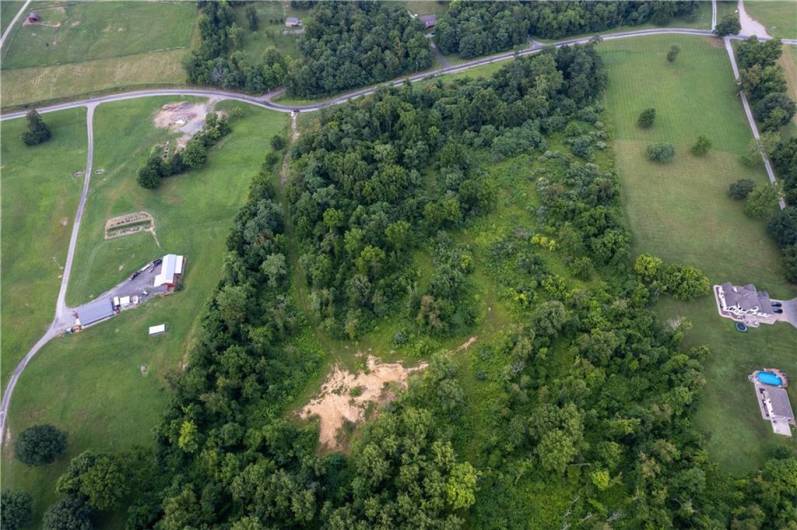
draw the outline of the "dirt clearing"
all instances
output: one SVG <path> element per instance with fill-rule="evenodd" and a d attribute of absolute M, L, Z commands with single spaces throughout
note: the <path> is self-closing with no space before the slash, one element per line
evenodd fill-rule
<path fill-rule="evenodd" d="M 320 420 L 320 443 L 325 448 L 335 450 L 342 448 L 339 438 L 340 429 L 347 423 L 356 423 L 364 419 L 366 410 L 371 403 L 382 405 L 394 399 L 396 394 L 390 388 L 406 389 L 409 375 L 427 368 L 427 363 L 421 363 L 415 367 L 406 368 L 399 363 L 382 363 L 377 357 L 369 356 L 367 360 L 367 371 L 354 374 L 348 371 L 339 364 L 335 365 L 322 386 L 318 396 L 309 402 L 298 414 L 305 420 L 317 416 Z"/>
<path fill-rule="evenodd" d="M 212 98 L 206 102 L 202 103 L 181 102 L 164 104 L 153 120 L 156 127 L 161 128 L 168 129 L 173 132 L 181 132 L 182 136 L 177 141 L 177 148 L 183 148 L 193 135 L 200 131 L 204 125 L 207 114 L 212 111 L 216 101 Z"/>

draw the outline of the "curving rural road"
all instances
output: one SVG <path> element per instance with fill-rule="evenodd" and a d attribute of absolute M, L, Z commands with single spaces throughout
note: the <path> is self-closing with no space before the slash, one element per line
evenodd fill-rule
<path fill-rule="evenodd" d="M 71 322 L 69 316 L 71 309 L 66 306 L 65 300 L 78 234 L 88 195 L 93 159 L 93 117 L 96 107 L 103 103 L 158 96 L 197 96 L 239 101 L 275 111 L 290 113 L 313 112 L 372 94 L 380 88 L 418 82 L 439 76 L 461 72 L 480 66 L 538 53 L 544 49 L 544 45 L 534 42 L 527 49 L 500 53 L 448 67 L 441 68 L 404 77 L 389 82 L 360 89 L 307 105 L 287 105 L 271 101 L 281 91 L 276 91 L 257 97 L 235 92 L 211 89 L 184 88 L 141 90 L 95 97 L 45 106 L 37 109 L 41 114 L 80 107 L 87 107 L 87 159 L 82 192 L 71 235 L 62 279 L 57 300 L 54 319 L 47 331 L 17 365 L 3 394 L 0 409 L 0 445 L 4 444 L 6 420 L 12 394 L 21 374 L 33 358 L 46 343 L 58 336 Z M 680 28 L 656 28 L 605 34 L 599 37 L 605 41 L 660 35 L 688 35 L 702 37 L 715 36 L 711 30 Z M 583 37 L 563 40 L 549 45 L 556 47 L 587 43 L 596 37 Z M 741 37 L 725 37 L 725 43 L 734 68 L 734 76 L 739 79 L 730 42 Z M 743 94 L 742 102 L 755 137 L 758 138 L 758 131 Z M 24 117 L 26 111 L 17 111 L 0 116 L 0 121 Z M 770 180 L 774 181 L 774 174 L 766 156 L 762 153 Z M 716 0 L 713 0 L 712 26 L 716 26 Z M 786 44 L 797 45 L 797 39 L 783 39 Z"/>

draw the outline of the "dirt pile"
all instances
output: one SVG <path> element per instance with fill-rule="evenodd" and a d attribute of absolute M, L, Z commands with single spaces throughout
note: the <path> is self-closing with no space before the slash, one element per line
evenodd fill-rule
<path fill-rule="evenodd" d="M 320 442 L 323 447 L 334 450 L 340 449 L 339 432 L 346 422 L 357 423 L 364 418 L 366 410 L 371 403 L 381 405 L 395 399 L 395 393 L 390 391 L 392 387 L 406 388 L 409 375 L 427 368 L 427 363 L 422 363 L 415 367 L 407 368 L 398 363 L 382 363 L 377 357 L 369 356 L 367 360 L 367 371 L 354 374 L 339 365 L 335 365 L 322 386 L 318 396 L 309 402 L 299 413 L 301 418 L 306 419 L 317 416 L 320 420 Z"/>

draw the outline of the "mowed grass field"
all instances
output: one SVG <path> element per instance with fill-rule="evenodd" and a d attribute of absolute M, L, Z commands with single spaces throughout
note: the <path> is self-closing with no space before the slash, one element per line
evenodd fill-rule
<path fill-rule="evenodd" d="M 43 115 L 54 136 L 48 143 L 31 147 L 25 145 L 19 136 L 28 127 L 25 118 L 0 122 L 2 161 L 0 168 L 2 190 L 2 210 L 1 301 L 2 387 L 18 362 L 45 331 L 53 317 L 66 252 L 82 184 L 82 176 L 73 173 L 84 170 L 86 159 L 85 109 L 74 109 Z"/>
<path fill-rule="evenodd" d="M 797 49 L 792 46 L 783 46 L 783 53 L 780 59 L 779 63 L 782 67 L 787 81 L 788 89 L 788 94 L 791 99 L 797 101 Z M 795 115 L 790 123 L 785 130 L 785 134 L 793 136 L 797 136 L 797 115 Z"/>
<path fill-rule="evenodd" d="M 197 7 L 191 2 L 33 2 L 28 10 L 36 10 L 41 16 L 41 23 L 33 25 L 16 24 L 2 50 L 2 106 L 9 107 L 122 87 L 185 83 L 182 61 L 190 49 L 196 28 Z"/>
<path fill-rule="evenodd" d="M 651 253 L 673 262 L 694 265 L 705 271 L 713 282 L 754 283 L 778 298 L 797 296 L 797 289 L 784 280 L 779 253 L 765 232 L 764 223 L 744 216 L 742 205 L 729 199 L 725 193 L 730 183 L 740 178 L 752 178 L 761 186 L 768 185 L 763 169 L 750 169 L 739 162 L 739 155 L 745 154 L 752 136 L 735 92 L 735 86 L 726 52 L 716 40 L 667 36 L 602 43 L 599 49 L 610 73 L 606 100 L 607 115 L 613 129 L 616 166 L 621 178 L 628 222 L 633 233 L 635 253 Z M 708 450 L 728 472 L 741 473 L 759 466 L 776 444 L 797 449 L 793 441 L 775 437 L 768 424 L 761 419 L 747 374 L 757 367 L 780 367 L 788 373 L 797 373 L 797 330 L 785 324 L 752 330 L 746 336 L 734 331 L 732 322 L 718 317 L 712 296 L 690 303 L 677 303 L 667 299 L 660 301 L 659 312 L 664 319 L 684 317 L 694 325 L 686 335 L 687 344 L 707 344 L 713 352 L 705 366 L 707 383 L 696 418 L 708 438 Z M 647 161 L 644 148 L 655 141 L 673 143 L 677 154 L 673 163 L 661 166 Z M 712 140 L 713 149 L 703 158 L 694 157 L 688 150 L 700 133 Z M 657 108 L 656 124 L 649 130 L 639 129 L 635 123 L 640 112 L 647 107 Z M 679 45 L 682 51 L 673 65 L 664 57 L 672 44 Z M 792 397 L 797 403 L 797 392 Z"/>
<path fill-rule="evenodd" d="M 140 189 L 135 182 L 135 170 L 154 140 L 165 135 L 154 130 L 151 119 L 153 112 L 169 99 L 151 98 L 100 106 L 95 113 L 96 167 L 105 167 L 106 173 L 94 180 L 78 249 L 97 246 L 105 260 L 129 262 L 128 253 L 151 259 L 167 252 L 183 253 L 189 258 L 182 290 L 171 296 L 160 298 L 81 333 L 53 341 L 43 349 L 22 376 L 14 394 L 9 416 L 9 430 L 13 436 L 32 424 L 49 422 L 69 432 L 69 453 L 49 467 L 30 469 L 14 460 L 11 451 L 4 451 L 2 487 L 22 488 L 34 494 L 37 522 L 48 505 L 55 500 L 54 484 L 70 458 L 89 448 L 96 450 L 123 450 L 135 445 L 151 445 L 153 428 L 158 422 L 169 398 L 166 376 L 180 370 L 200 323 L 208 299 L 220 278 L 227 237 L 235 215 L 245 199 L 252 177 L 257 173 L 269 148 L 270 137 L 286 128 L 288 116 L 235 103 L 220 103 L 219 108 L 237 116 L 232 119 L 233 132 L 211 150 L 206 168 L 171 178 L 156 192 Z M 148 210 L 155 215 L 161 247 L 157 249 L 148 233 L 121 238 L 121 246 L 107 247 L 94 223 L 108 212 L 125 212 L 128 208 Z M 122 278 L 124 273 L 85 268 L 86 254 L 78 254 L 73 277 Z M 166 323 L 166 335 L 148 337 L 147 326 Z"/>
<path fill-rule="evenodd" d="M 766 27 L 768 33 L 774 37 L 781 38 L 797 38 L 797 0 L 776 1 L 770 0 L 745 0 L 745 9 L 748 14 Z"/>
<path fill-rule="evenodd" d="M 12 20 L 24 3 L 23 1 L 11 0 L 5 1 L 0 2 L 0 32 L 4 32 Z"/>

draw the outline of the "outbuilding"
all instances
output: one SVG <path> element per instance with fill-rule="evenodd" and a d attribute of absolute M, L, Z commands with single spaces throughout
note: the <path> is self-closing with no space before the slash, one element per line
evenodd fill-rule
<path fill-rule="evenodd" d="M 285 26 L 288 28 L 297 28 L 302 27 L 302 20 L 297 17 L 287 17 L 285 20 Z"/>
<path fill-rule="evenodd" d="M 184 256 L 172 254 L 167 254 L 162 259 L 160 272 L 155 277 L 153 287 L 159 287 L 164 286 L 167 291 L 172 291 L 178 286 L 182 276 L 185 262 Z"/>
<path fill-rule="evenodd" d="M 422 15 L 418 18 L 424 25 L 425 29 L 430 29 L 436 26 L 437 20 L 437 15 Z"/>

